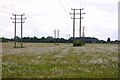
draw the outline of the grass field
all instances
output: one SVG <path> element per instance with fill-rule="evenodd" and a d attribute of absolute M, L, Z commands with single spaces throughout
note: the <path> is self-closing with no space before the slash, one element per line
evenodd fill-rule
<path fill-rule="evenodd" d="M 3 46 L 2 59 L 2 77 L 5 78 L 117 78 L 118 76 L 118 45 L 116 44 L 86 44 L 85 46 L 81 47 L 73 47 L 72 44 L 61 44 L 58 46 L 57 46 L 52 43 L 24 43 L 25 48 L 13 48 L 13 43 L 9 42 L 7 43 L 3 43 L 2 48 Z"/>

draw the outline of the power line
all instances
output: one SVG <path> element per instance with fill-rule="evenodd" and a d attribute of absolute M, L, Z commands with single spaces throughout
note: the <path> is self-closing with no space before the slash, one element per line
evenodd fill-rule
<path fill-rule="evenodd" d="M 9 8 L 9 7 L 4 6 L 0 6 L 0 7 L 8 10 L 12 12 L 12 14 L 16 12 L 19 13 L 21 12 L 19 12 L 14 10 Z"/>
<path fill-rule="evenodd" d="M 1 6 L 0 7 L 8 10 L 13 12 L 13 10 L 8 8 L 9 7 Z"/>
<path fill-rule="evenodd" d="M 68 11 L 64 5 L 61 1 L 62 0 L 57 0 L 60 5 L 66 14 L 68 15 L 69 12 Z M 69 14 L 69 16 L 70 16 L 70 15 Z"/>
<path fill-rule="evenodd" d="M 13 11 L 13 10 L 6 7 L 0 6 L 2 8 L 12 11 L 12 12 L 9 12 L 4 10 L 0 10 L 0 12 L 8 13 L 9 14 L 14 14 L 12 13 Z M 0 16 L 5 17 L 7 16 L 4 16 L 0 15 Z M 14 12 L 15 12 L 15 11 L 14 10 Z"/>
<path fill-rule="evenodd" d="M 82 7 L 86 8 L 85 4 L 85 0 L 84 0 L 83 4 L 84 2 L 84 6 Z"/>
<path fill-rule="evenodd" d="M 85 0 L 80 0 L 80 8 L 83 7 L 85 8 Z"/>
<path fill-rule="evenodd" d="M 0 10 L 2 12 L 10 14 L 14 14 L 3 10 Z"/>
<path fill-rule="evenodd" d="M 72 7 L 70 3 L 66 0 L 65 0 L 66 2 L 69 6 L 70 7 Z"/>

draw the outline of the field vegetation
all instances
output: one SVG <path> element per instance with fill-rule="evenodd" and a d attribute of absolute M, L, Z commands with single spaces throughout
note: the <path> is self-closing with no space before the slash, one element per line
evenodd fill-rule
<path fill-rule="evenodd" d="M 73 47 L 73 45 L 71 44 L 64 44 L 56 45 L 53 43 L 24 43 L 25 48 L 13 48 L 13 43 L 11 42 L 6 42 L 1 46 L 3 47 L 2 54 L 2 77 L 5 78 L 117 78 L 118 76 L 118 45 L 116 44 L 87 44 L 83 46 L 79 47 Z"/>

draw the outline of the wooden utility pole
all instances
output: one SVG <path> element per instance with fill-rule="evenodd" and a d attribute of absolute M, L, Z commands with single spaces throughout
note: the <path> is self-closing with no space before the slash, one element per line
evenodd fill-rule
<path fill-rule="evenodd" d="M 82 14 L 86 14 L 81 12 L 84 8 L 80 9 L 77 10 L 80 10 L 80 25 L 79 32 L 79 37 L 81 37 L 81 31 L 82 33 L 81 29 L 82 23 L 81 21 L 83 21 L 81 19 L 83 19 L 83 17 L 81 17 Z"/>
<path fill-rule="evenodd" d="M 73 39 L 75 36 L 75 19 L 80 19 L 80 24 L 79 33 L 79 37 L 81 37 L 81 26 L 82 22 L 81 21 L 83 18 L 81 15 L 86 13 L 82 13 L 82 11 L 84 8 L 80 9 L 70 9 L 74 11 L 74 12 L 69 14 L 73 15 L 73 19 L 72 17 L 73 21 Z M 77 18 L 74 16 L 79 14 L 80 16 L 81 17 Z M 76 13 L 76 10 L 80 10 L 80 13 Z"/>
<path fill-rule="evenodd" d="M 54 35 L 55 43 L 56 45 L 56 30 L 54 30 Z"/>
<path fill-rule="evenodd" d="M 22 39 L 23 31 L 23 25 L 24 21 L 23 23 L 23 17 L 25 14 L 22 15 L 21 13 L 21 47 L 23 47 L 22 43 Z M 24 19 L 26 19 L 25 17 Z"/>
<path fill-rule="evenodd" d="M 14 48 L 18 47 L 16 45 L 16 23 L 21 23 L 21 49 L 23 47 L 22 43 L 22 39 L 23 29 L 23 23 L 26 22 L 22 20 L 24 20 L 27 19 L 22 17 L 26 14 L 20 14 L 22 15 L 16 14 L 14 14 L 12 15 L 16 17 L 14 18 L 10 18 L 15 21 L 12 22 L 15 24 L 15 28 L 14 39 Z M 20 17 L 19 18 L 19 16 L 20 16 Z M 19 20 L 19 21 L 18 22 L 18 20 Z"/>
<path fill-rule="evenodd" d="M 80 9 L 80 24 L 79 33 L 79 37 L 81 37 L 81 10 L 83 9 Z"/>
<path fill-rule="evenodd" d="M 15 29 L 14 32 L 15 30 L 14 37 L 14 47 L 16 47 L 16 15 L 14 15 L 15 17 L 14 21 L 15 19 Z"/>
<path fill-rule="evenodd" d="M 54 36 L 55 41 L 55 45 L 59 45 L 59 33 L 60 31 L 55 29 L 54 32 L 54 34 L 55 38 Z"/>
<path fill-rule="evenodd" d="M 83 26 L 83 37 L 85 37 L 85 26 Z"/>
<path fill-rule="evenodd" d="M 75 37 L 75 9 L 70 8 L 72 9 L 70 10 L 73 10 L 73 13 L 69 13 L 73 15 L 73 18 L 71 16 L 71 19 L 73 19 L 73 37 L 73 41 Z"/>
<path fill-rule="evenodd" d="M 59 45 L 59 30 L 57 30 L 57 45 Z"/>

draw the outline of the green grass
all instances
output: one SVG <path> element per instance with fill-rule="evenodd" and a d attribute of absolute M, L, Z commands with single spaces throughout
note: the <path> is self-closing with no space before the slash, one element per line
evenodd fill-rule
<path fill-rule="evenodd" d="M 117 45 L 111 44 L 113 45 L 102 44 L 104 45 L 98 44 L 86 44 L 85 46 L 81 47 L 72 47 L 72 44 L 61 44 L 58 46 L 57 46 L 50 44 L 36 44 L 30 43 L 26 45 L 31 45 L 31 47 L 26 46 L 25 48 L 21 49 L 6 49 L 4 50 L 3 48 L 2 67 L 2 77 L 5 78 L 117 78 L 118 76 L 118 60 L 117 58 L 118 54 L 116 50 L 117 50 Z M 33 48 L 32 52 L 30 52 L 26 49 L 32 49 L 34 46 L 35 50 L 35 52 Z M 14 50 L 17 52 L 10 53 L 10 50 Z M 41 50 L 41 45 L 43 47 Z M 21 51 L 16 51 L 18 50 L 23 50 Z M 47 45 L 48 47 L 45 46 Z M 40 52 L 37 51 L 39 51 L 40 49 Z"/>

